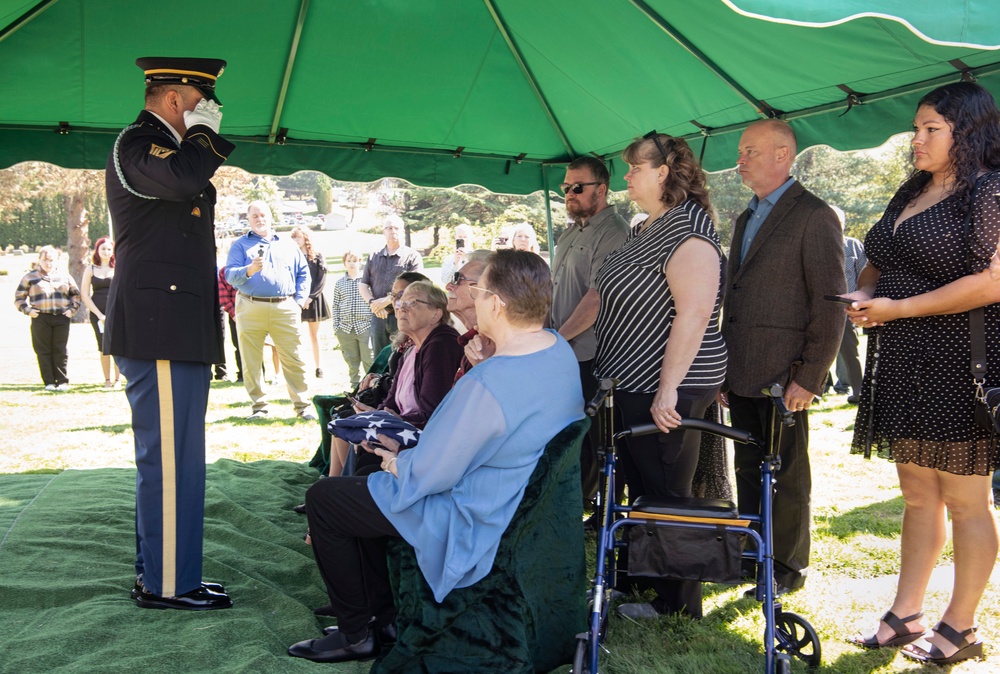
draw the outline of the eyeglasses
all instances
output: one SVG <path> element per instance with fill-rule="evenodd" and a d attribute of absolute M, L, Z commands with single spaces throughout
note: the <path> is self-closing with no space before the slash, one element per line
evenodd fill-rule
<path fill-rule="evenodd" d="M 664 164 L 668 164 L 667 157 L 667 153 L 664 147 L 661 143 L 658 137 L 659 135 L 656 130 L 653 130 L 642 137 L 645 139 L 652 139 L 660 153 L 663 159 Z M 673 144 L 669 139 L 667 144 Z"/>
<path fill-rule="evenodd" d="M 491 294 L 497 297 L 500 302 L 502 306 L 506 306 L 506 302 L 496 293 L 489 289 L 476 286 L 470 284 L 470 295 L 474 301 L 479 298 L 478 294 L 480 291 Z"/>
<path fill-rule="evenodd" d="M 394 301 L 394 306 L 397 310 L 402 309 L 408 310 L 412 308 L 417 304 L 424 304 L 428 306 L 434 306 L 430 302 L 423 300 L 413 298 L 415 299 L 399 300 Z"/>
<path fill-rule="evenodd" d="M 560 185 L 560 189 L 564 195 L 572 192 L 575 194 L 581 194 L 586 186 L 598 185 L 603 184 L 600 182 L 585 182 L 581 183 L 571 183 L 573 184 L 564 183 Z"/>
<path fill-rule="evenodd" d="M 478 282 L 478 279 L 471 279 L 467 277 L 456 271 L 452 274 L 451 284 L 457 286 L 461 284 L 464 281 L 471 283 L 475 283 Z"/>

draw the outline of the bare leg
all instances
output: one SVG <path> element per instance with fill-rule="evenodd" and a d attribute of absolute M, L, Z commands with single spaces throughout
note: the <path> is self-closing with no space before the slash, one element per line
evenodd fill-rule
<path fill-rule="evenodd" d="M 108 355 L 100 354 L 100 360 L 102 369 L 105 379 L 105 383 L 111 382 L 111 376 L 110 378 L 111 368 L 111 357 Z"/>
<path fill-rule="evenodd" d="M 315 368 L 319 370 L 321 355 L 319 341 L 318 337 L 320 322 L 318 321 L 308 323 L 309 332 Z"/>
<path fill-rule="evenodd" d="M 331 447 L 329 477 L 337 477 L 341 475 L 346 461 L 348 451 L 350 450 L 350 444 L 346 441 L 338 437 L 332 437 Z"/>
<path fill-rule="evenodd" d="M 939 483 L 939 471 L 907 463 L 896 465 L 905 504 L 901 540 L 901 565 L 896 597 L 890 610 L 900 619 L 920 612 L 929 579 L 946 540 L 944 509 Z M 881 643 L 896 634 L 885 622 L 880 622 L 877 637 Z M 919 619 L 907 623 L 907 629 L 912 632 L 925 629 Z"/>
<path fill-rule="evenodd" d="M 955 575 L 952 599 L 940 620 L 961 632 L 976 624 L 975 613 L 995 564 L 998 550 L 998 537 L 996 525 L 990 506 L 991 492 L 991 476 L 963 476 L 939 472 L 942 495 L 952 521 Z M 951 643 L 935 634 L 929 639 L 948 657 L 958 649 Z M 971 643 L 976 641 L 976 636 L 972 634 L 965 638 Z"/>

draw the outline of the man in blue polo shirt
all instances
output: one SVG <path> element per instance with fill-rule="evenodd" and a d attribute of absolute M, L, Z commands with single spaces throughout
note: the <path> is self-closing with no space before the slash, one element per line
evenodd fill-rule
<path fill-rule="evenodd" d="M 249 232 L 235 241 L 229 251 L 225 273 L 226 280 L 237 289 L 236 308 L 236 322 L 243 365 L 245 387 L 253 402 L 252 412 L 248 419 L 257 420 L 267 418 L 269 412 L 266 394 L 262 386 L 262 367 L 264 340 L 270 334 L 277 351 L 291 400 L 298 416 L 307 420 L 316 420 L 310 408 L 304 363 L 299 352 L 301 341 L 299 331 L 302 307 L 308 299 L 311 281 L 306 258 L 292 240 L 280 237 L 274 231 L 270 207 L 264 201 L 253 201 L 248 208 Z"/>

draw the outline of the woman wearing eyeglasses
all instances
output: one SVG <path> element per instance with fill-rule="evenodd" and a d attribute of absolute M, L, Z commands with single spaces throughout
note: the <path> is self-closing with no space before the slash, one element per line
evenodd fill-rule
<path fill-rule="evenodd" d="M 625 177 L 630 198 L 649 216 L 632 230 L 623 246 L 608 255 L 595 278 L 601 304 L 595 326 L 598 342 L 594 368 L 598 378 L 618 378 L 615 408 L 620 428 L 653 421 L 662 433 L 627 440 L 619 449 L 631 501 L 642 495 L 653 497 L 689 497 L 699 454 L 700 432 L 674 430 L 683 417 L 701 418 L 715 399 L 726 373 L 727 351 L 719 330 L 723 257 L 715 228 L 704 174 L 685 140 L 654 133 L 632 143 L 621 155 L 630 167 Z M 618 613 L 634 618 L 653 618 L 664 613 L 681 613 L 698 619 L 702 615 L 700 582 L 657 579 L 651 582 L 658 595 L 652 604 L 623 604 Z"/>
<path fill-rule="evenodd" d="M 380 458 L 382 470 L 364 478 L 352 477 L 321 480 L 310 488 L 306 501 L 317 565 L 326 584 L 337 627 L 327 629 L 324 637 L 302 641 L 290 647 L 288 654 L 324 663 L 371 658 L 395 637 L 395 611 L 386 561 L 387 539 L 401 537 L 414 547 L 419 568 L 439 604 L 455 589 L 471 586 L 487 576 L 492 568 L 500 540 L 519 505 L 529 480 L 547 443 L 569 424 L 583 417 L 583 402 L 575 356 L 566 342 L 553 331 L 544 329 L 552 292 L 550 270 L 538 256 L 520 251 L 498 251 L 473 288 L 480 330 L 496 344 L 496 353 L 464 376 L 437 409 L 414 447 L 399 453 L 397 443 L 382 435 L 377 439 L 385 446 L 369 448 Z M 574 580 L 554 574 L 548 584 L 569 594 L 579 591 Z M 403 299 L 424 299 L 419 292 L 411 294 L 409 287 Z M 510 607 L 483 606 L 484 611 L 503 611 Z M 538 390 L 526 395 L 525 387 L 534 384 Z M 583 564 L 582 542 L 579 563 Z"/>
<path fill-rule="evenodd" d="M 453 386 L 456 372 L 463 354 L 463 348 L 458 342 L 458 332 L 451 326 L 447 294 L 428 280 L 406 285 L 405 290 L 393 293 L 393 303 L 399 330 L 393 341 L 403 353 L 386 397 L 376 409 L 357 402 L 354 407 L 358 414 L 375 409 L 388 411 L 422 429 L 441 401 Z M 361 452 L 355 467 L 355 474 L 368 472 L 378 465 L 378 458 Z"/>

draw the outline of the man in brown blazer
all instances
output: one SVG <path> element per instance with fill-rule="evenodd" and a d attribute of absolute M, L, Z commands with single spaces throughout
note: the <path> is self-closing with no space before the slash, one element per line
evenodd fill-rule
<path fill-rule="evenodd" d="M 760 391 L 775 382 L 785 386 L 784 403 L 795 415 L 796 426 L 783 432 L 779 448 L 781 460 L 773 513 L 775 580 L 780 594 L 803 587 L 809 564 L 811 476 L 808 455 L 808 409 L 825 385 L 828 371 L 837 354 L 845 320 L 843 306 L 823 299 L 823 295 L 845 293 L 843 239 L 839 221 L 831 208 L 789 175 L 798 148 L 793 130 L 782 120 L 764 120 L 750 125 L 741 136 L 737 168 L 745 185 L 755 194 L 735 225 L 728 266 L 728 288 L 724 306 L 723 333 L 730 353 L 724 401 L 730 408 L 732 424 L 769 441 L 772 406 Z M 740 512 L 759 513 L 761 452 L 744 445 L 737 445 L 734 459 Z"/>

